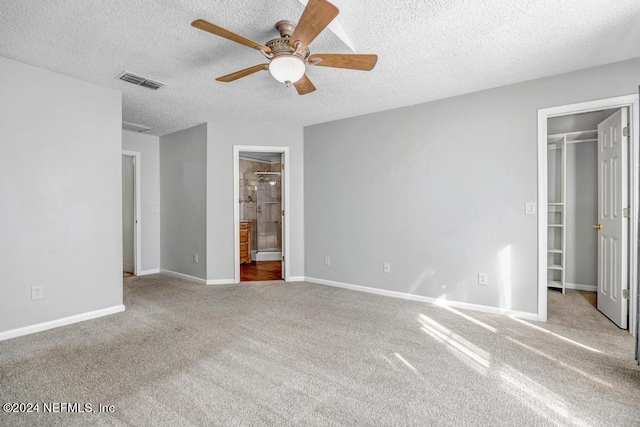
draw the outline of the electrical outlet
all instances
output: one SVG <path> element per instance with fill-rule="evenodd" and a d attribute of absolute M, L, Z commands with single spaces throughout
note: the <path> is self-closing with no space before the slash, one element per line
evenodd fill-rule
<path fill-rule="evenodd" d="M 390 263 L 386 262 L 384 263 L 383 264 L 383 272 L 385 273 L 389 273 L 391 272 L 391 268 Z"/>
<path fill-rule="evenodd" d="M 31 289 L 31 298 L 32 300 L 41 299 L 45 296 L 43 294 L 43 290 L 42 286 L 32 286 Z"/>
<path fill-rule="evenodd" d="M 481 285 L 488 285 L 488 277 L 487 273 L 478 273 L 478 284 Z"/>
<path fill-rule="evenodd" d="M 193 256 L 193 262 L 197 264 L 199 261 L 199 257 L 197 253 L 194 253 Z"/>
<path fill-rule="evenodd" d="M 324 265 L 326 266 L 330 266 L 330 256 L 325 256 L 324 259 Z"/>

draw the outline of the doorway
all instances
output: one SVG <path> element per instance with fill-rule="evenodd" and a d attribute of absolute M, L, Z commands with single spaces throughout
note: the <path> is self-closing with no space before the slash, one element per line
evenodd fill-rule
<path fill-rule="evenodd" d="M 137 276 L 140 270 L 141 248 L 140 199 L 140 152 L 122 151 L 122 222 L 123 262 L 122 267 L 123 277 Z"/>
<path fill-rule="evenodd" d="M 566 216 L 569 203 L 565 203 L 566 192 L 558 187 L 566 186 L 566 170 L 567 166 L 566 145 L 568 136 L 579 136 L 585 141 L 597 138 L 598 132 L 588 135 L 578 132 L 554 133 L 555 139 L 551 139 L 548 132 L 571 116 L 574 120 L 607 116 L 613 111 L 621 110 L 628 113 L 629 125 L 626 132 L 629 132 L 628 147 L 628 169 L 625 173 L 624 182 L 628 187 L 625 196 L 628 200 L 625 224 L 628 229 L 624 236 L 630 243 L 623 248 L 626 255 L 623 262 L 617 268 L 621 276 L 628 276 L 620 286 L 626 288 L 629 293 L 627 302 L 625 294 L 625 310 L 628 305 L 628 329 L 631 334 L 636 334 L 636 324 L 635 297 L 638 291 L 637 278 L 637 243 L 638 169 L 638 135 L 636 131 L 638 124 L 638 95 L 620 97 L 538 110 L 538 240 L 539 244 L 538 263 L 538 320 L 547 321 L 547 291 L 549 284 L 564 291 L 565 285 Z M 551 162 L 565 162 L 553 186 L 548 187 L 550 180 L 548 173 L 554 171 L 548 167 Z M 553 157 L 549 155 L 550 141 L 566 150 Z M 594 241 L 600 246 L 599 240 L 603 240 L 599 237 Z M 598 278 L 598 284 L 602 282 L 601 274 Z M 562 135 L 562 141 L 558 140 L 558 135 Z M 549 279 L 550 271 L 554 276 Z M 619 291 L 619 298 L 624 297 Z M 573 286 L 575 290 L 581 286 Z M 599 197 L 598 204 L 603 200 Z M 595 168 L 601 168 L 602 163 Z M 586 184 L 581 180 L 580 185 Z M 560 182 L 560 186 L 554 185 Z"/>
<path fill-rule="evenodd" d="M 289 219 L 287 214 L 288 210 L 288 147 L 278 147 L 234 146 L 234 231 L 235 283 L 249 281 L 288 280 L 289 272 L 287 263 Z"/>

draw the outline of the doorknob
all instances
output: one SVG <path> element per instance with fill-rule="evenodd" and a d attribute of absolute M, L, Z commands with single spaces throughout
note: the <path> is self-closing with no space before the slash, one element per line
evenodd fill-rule
<path fill-rule="evenodd" d="M 593 225 L 593 228 L 596 230 L 601 230 L 602 227 L 601 224 L 598 223 L 598 224 Z"/>

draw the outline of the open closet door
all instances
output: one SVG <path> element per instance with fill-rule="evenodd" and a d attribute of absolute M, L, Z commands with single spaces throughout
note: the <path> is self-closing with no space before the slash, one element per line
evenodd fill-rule
<path fill-rule="evenodd" d="M 594 227 L 598 232 L 598 248 L 597 309 L 622 329 L 628 329 L 628 301 L 623 294 L 623 290 L 628 288 L 627 264 L 628 258 L 627 246 L 628 242 L 628 231 L 627 220 L 623 211 L 628 207 L 627 166 L 627 129 L 623 129 L 628 125 L 626 108 L 622 108 L 598 125 L 598 223 Z"/>

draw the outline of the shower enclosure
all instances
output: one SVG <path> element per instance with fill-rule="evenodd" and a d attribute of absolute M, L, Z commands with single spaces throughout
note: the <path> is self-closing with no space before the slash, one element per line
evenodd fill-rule
<path fill-rule="evenodd" d="M 240 190 L 240 220 L 252 220 L 252 252 L 251 256 L 253 261 L 281 260 L 282 254 L 282 198 L 281 165 L 280 161 L 271 164 L 245 159 L 240 159 L 241 163 Z"/>

